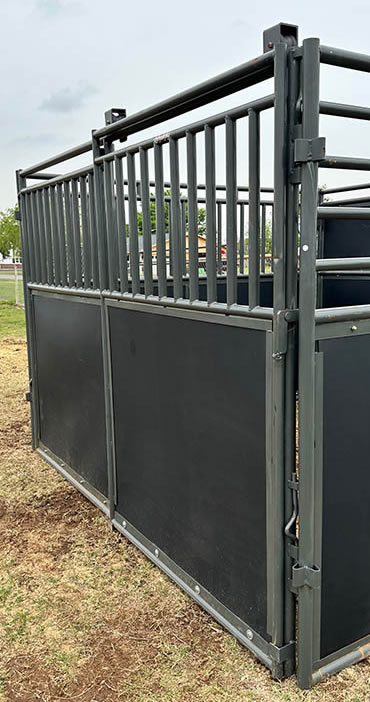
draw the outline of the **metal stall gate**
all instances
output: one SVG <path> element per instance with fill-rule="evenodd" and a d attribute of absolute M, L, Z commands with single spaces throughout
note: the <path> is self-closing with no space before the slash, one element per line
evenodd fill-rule
<path fill-rule="evenodd" d="M 355 116 L 362 108 L 319 102 L 319 61 L 369 70 L 370 59 L 324 47 L 314 38 L 297 47 L 297 27 L 281 24 L 264 32 L 264 55 L 130 117 L 124 110 L 109 110 L 104 127 L 94 131 L 91 141 L 17 173 L 21 225 L 34 448 L 110 518 L 114 525 L 281 678 L 294 672 L 297 640 L 299 686 L 308 688 L 321 677 L 369 653 L 369 571 L 363 563 L 369 517 L 369 484 L 365 451 L 368 363 L 370 304 L 357 306 L 369 289 L 367 274 L 352 274 L 357 293 L 333 289 L 332 279 L 347 286 L 352 253 L 331 246 L 329 217 L 347 218 L 351 208 L 318 201 L 317 168 L 342 161 L 325 156 L 325 141 L 318 136 L 319 113 Z M 156 136 L 139 140 L 132 135 L 265 80 L 273 80 L 273 93 Z M 268 110 L 273 114 L 274 188 L 260 186 L 261 115 Z M 92 150 L 93 164 L 59 176 L 42 170 Z M 361 497 L 347 474 L 353 440 L 361 484 Z M 248 152 L 248 186 L 237 184 L 237 170 Z M 224 146 L 225 180 L 217 185 L 220 139 Z M 200 209 L 204 204 L 205 233 L 199 234 Z M 299 467 L 297 471 L 296 431 L 299 425 Z M 365 206 L 353 216 L 369 218 Z M 338 627 L 337 607 L 346 611 Z M 348 307 L 336 309 L 342 297 Z M 337 406 L 345 407 L 338 422 Z M 298 626 L 294 608 L 298 597 Z"/>

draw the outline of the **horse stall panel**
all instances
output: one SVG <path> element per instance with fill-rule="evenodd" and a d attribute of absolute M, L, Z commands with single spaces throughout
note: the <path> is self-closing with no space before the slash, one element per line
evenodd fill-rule
<path fill-rule="evenodd" d="M 103 366 L 100 303 L 92 299 L 59 296 L 55 294 L 34 294 L 33 296 L 39 415 L 40 443 L 50 451 L 104 496 L 108 494 Z"/>
<path fill-rule="evenodd" d="M 370 256 L 370 220 L 329 219 L 325 222 L 323 236 L 323 258 L 329 258 Z"/>
<path fill-rule="evenodd" d="M 117 512 L 220 602 L 266 639 L 266 564 L 266 331 L 229 324 L 213 316 L 213 322 L 187 318 L 182 313 L 148 312 L 108 303 L 111 352 L 117 483 Z"/>
<path fill-rule="evenodd" d="M 323 352 L 323 477 L 322 550 L 321 634 L 320 653 L 321 659 L 368 636 L 370 632 L 370 576 L 369 531 L 370 526 L 369 433 L 370 399 L 369 387 L 370 379 L 370 334 L 319 341 L 319 350 Z"/>

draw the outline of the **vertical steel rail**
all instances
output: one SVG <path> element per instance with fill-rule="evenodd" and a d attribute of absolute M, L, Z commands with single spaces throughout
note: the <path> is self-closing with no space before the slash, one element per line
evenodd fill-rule
<path fill-rule="evenodd" d="M 64 211 L 63 196 L 63 183 L 58 183 L 56 187 L 57 209 L 58 231 L 59 246 L 60 262 L 60 266 L 61 282 L 63 286 L 67 286 L 67 275 L 66 252 L 65 227 Z"/>
<path fill-rule="evenodd" d="M 197 176 L 196 135 L 188 130 L 186 137 L 187 159 L 188 195 L 188 228 L 189 262 L 189 296 L 191 302 L 199 299 L 199 266 L 198 243 L 198 216 L 197 193 Z"/>
<path fill-rule="evenodd" d="M 244 259 L 245 255 L 244 236 L 244 205 L 239 203 L 239 272 L 244 275 Z"/>
<path fill-rule="evenodd" d="M 285 392 L 285 360 L 286 326 L 284 318 L 285 308 L 285 266 L 286 232 L 285 207 L 287 168 L 286 158 L 287 140 L 287 46 L 283 42 L 275 45 L 275 77 L 274 148 L 274 213 L 275 231 L 273 255 L 275 262 L 273 285 L 273 308 L 272 401 L 272 450 L 271 454 L 272 462 L 267 469 L 267 549 L 268 571 L 268 630 L 275 645 L 282 646 L 284 642 L 285 545 L 284 534 L 285 500 L 285 419 L 284 414 Z M 274 675 L 279 677 L 282 673 L 281 664 L 275 664 Z"/>
<path fill-rule="evenodd" d="M 73 233 L 74 249 L 75 261 L 76 283 L 76 287 L 82 287 L 81 244 L 80 219 L 79 201 L 77 183 L 77 179 L 72 179 L 71 183 L 72 203 L 72 213 Z"/>
<path fill-rule="evenodd" d="M 234 305 L 237 301 L 237 194 L 236 171 L 236 122 L 227 116 L 225 120 L 226 130 L 226 226 L 227 248 L 227 281 L 226 285 L 227 291 L 227 305 Z"/>
<path fill-rule="evenodd" d="M 249 301 L 250 310 L 259 305 L 260 299 L 260 257 L 259 234 L 260 206 L 260 123 L 259 114 L 254 110 L 250 110 L 248 114 L 249 138 L 249 227 L 248 243 Z"/>
<path fill-rule="evenodd" d="M 108 271 L 108 283 L 110 291 L 117 291 L 119 287 L 118 282 L 118 238 L 114 190 L 113 161 L 105 161 L 103 165 L 104 198 L 105 220 L 105 228 L 107 247 Z"/>
<path fill-rule="evenodd" d="M 140 293 L 139 259 L 138 246 L 138 230 L 137 207 L 136 179 L 135 168 L 135 156 L 131 153 L 127 153 L 127 160 L 128 187 L 129 207 L 129 226 L 130 248 L 130 268 L 132 291 L 133 295 Z"/>
<path fill-rule="evenodd" d="M 262 204 L 261 221 L 261 272 L 265 274 L 266 264 L 266 210 L 266 206 Z"/>
<path fill-rule="evenodd" d="M 36 202 L 36 211 L 40 244 L 40 254 L 41 258 L 40 263 L 42 283 L 46 283 L 48 278 L 47 264 L 46 245 L 45 233 L 43 204 L 42 199 L 42 193 L 40 189 L 35 192 Z"/>
<path fill-rule="evenodd" d="M 181 231 L 182 253 L 182 273 L 185 277 L 187 270 L 187 246 L 186 231 L 187 209 L 187 201 L 181 197 L 180 201 L 181 207 Z"/>
<path fill-rule="evenodd" d="M 123 169 L 122 158 L 116 158 L 115 159 L 116 185 L 117 207 L 117 225 L 118 243 L 119 265 L 120 289 L 121 293 L 128 292 L 128 278 L 127 255 L 127 244 L 126 221 L 124 191 Z"/>
<path fill-rule="evenodd" d="M 52 227 L 52 236 L 54 256 L 55 282 L 56 286 L 61 284 L 60 248 L 59 246 L 58 227 L 57 213 L 56 200 L 56 186 L 52 186 L 49 190 L 50 196 L 51 225 Z"/>
<path fill-rule="evenodd" d="M 29 274 L 30 278 L 29 282 L 36 282 L 36 275 L 35 268 L 36 264 L 35 259 L 35 246 L 33 233 L 32 216 L 31 206 L 30 193 L 24 194 L 24 200 L 21 199 L 20 202 L 23 206 L 23 211 L 25 215 L 25 234 L 29 256 Z M 25 179 L 20 177 L 19 175 L 20 183 L 24 183 L 25 188 Z"/>
<path fill-rule="evenodd" d="M 44 204 L 45 230 L 46 253 L 47 257 L 47 266 L 48 276 L 47 281 L 49 285 L 53 285 L 54 280 L 53 259 L 52 243 L 51 226 L 50 207 L 49 196 L 49 190 L 45 187 L 42 192 L 43 204 Z"/>
<path fill-rule="evenodd" d="M 99 288 L 99 268 L 98 245 L 97 237 L 96 216 L 95 193 L 94 178 L 94 174 L 90 173 L 88 176 L 88 190 L 89 217 L 91 240 L 91 264 L 92 286 L 94 289 Z"/>
<path fill-rule="evenodd" d="M 144 258 L 144 292 L 146 296 L 153 294 L 153 281 L 152 258 L 151 214 L 150 205 L 149 177 L 148 158 L 148 153 L 146 149 L 140 148 L 140 169 L 141 191 L 142 215 L 143 246 Z"/>
<path fill-rule="evenodd" d="M 300 527 L 299 532 L 299 565 L 311 569 L 315 568 L 314 554 L 315 532 L 315 446 L 314 427 L 315 405 L 315 319 L 316 297 L 316 258 L 318 162 L 308 161 L 302 165 L 301 225 L 299 293 L 300 299 L 299 336 L 299 422 L 301 429 L 299 436 Z M 313 139 L 318 137 L 319 119 L 320 42 L 314 38 L 303 41 L 303 102 L 302 133 L 303 139 Z M 312 588 L 306 585 L 298 589 L 298 680 L 301 688 L 306 689 L 312 687 L 314 601 Z"/>
<path fill-rule="evenodd" d="M 220 276 L 222 273 L 222 205 L 219 201 L 217 204 L 217 272 Z"/>
<path fill-rule="evenodd" d="M 179 159 L 178 146 L 178 141 L 170 136 L 169 142 L 170 158 L 171 205 L 171 231 L 172 235 L 174 294 L 174 299 L 183 298 L 182 264 L 181 247 L 181 220 L 180 197 Z"/>
<path fill-rule="evenodd" d="M 31 211 L 32 221 L 33 239 L 35 250 L 35 276 L 38 283 L 42 282 L 41 256 L 40 239 L 39 229 L 37 217 L 37 212 L 36 193 L 31 191 L 30 196 Z"/>
<path fill-rule="evenodd" d="M 164 188 L 163 159 L 163 148 L 161 144 L 156 142 L 154 146 L 155 189 L 156 226 L 157 262 L 158 290 L 159 297 L 167 296 L 166 250 L 165 242 L 166 238 L 165 223 Z"/>
<path fill-rule="evenodd" d="M 205 186 L 206 208 L 206 261 L 207 283 L 207 300 L 209 304 L 217 301 L 216 266 L 216 194 L 215 171 L 215 129 L 206 124 L 205 127 Z"/>
<path fill-rule="evenodd" d="M 95 129 L 92 132 L 92 148 L 94 164 L 94 193 L 93 198 L 95 202 L 96 230 L 97 235 L 98 251 L 99 275 L 99 284 L 100 290 L 104 290 L 108 288 L 107 242 L 104 197 L 103 165 L 96 164 L 96 158 L 102 155 L 101 152 L 99 139 L 94 136 Z"/>
<path fill-rule="evenodd" d="M 88 212 L 86 176 L 81 176 L 79 180 L 80 190 L 81 220 L 82 230 L 83 252 L 84 285 L 85 288 L 90 288 L 92 283 L 91 260 L 91 253 L 90 232 Z"/>
<path fill-rule="evenodd" d="M 73 226 L 71 210 L 71 199 L 70 184 L 67 180 L 63 182 L 64 194 L 65 216 L 66 229 L 68 264 L 68 281 L 69 287 L 73 287 L 76 282 L 75 257 L 74 247 Z"/>

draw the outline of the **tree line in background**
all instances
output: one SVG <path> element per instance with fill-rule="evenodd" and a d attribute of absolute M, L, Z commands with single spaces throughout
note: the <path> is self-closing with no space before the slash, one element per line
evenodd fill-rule
<path fill-rule="evenodd" d="M 20 245 L 20 230 L 19 223 L 16 219 L 16 207 L 10 208 L 0 212 L 0 253 L 5 259 L 12 252 L 13 257 L 17 258 L 21 256 Z"/>

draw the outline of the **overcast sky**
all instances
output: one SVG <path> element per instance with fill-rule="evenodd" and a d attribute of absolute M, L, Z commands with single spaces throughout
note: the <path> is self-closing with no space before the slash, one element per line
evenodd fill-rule
<path fill-rule="evenodd" d="M 370 21 L 370 2 L 363 0 L 354 0 L 344 8 L 337 0 L 312 0 L 308 2 L 266 0 L 258 3 L 239 0 L 188 0 L 184 2 L 103 0 L 0 0 L 0 19 L 2 28 L 0 74 L 1 80 L 0 143 L 1 156 L 0 175 L 0 210 L 15 204 L 14 171 L 90 138 L 91 130 L 102 125 L 106 108 L 123 106 L 131 113 L 262 53 L 262 30 L 281 21 L 299 24 L 300 39 L 317 35 L 324 44 L 370 53 L 369 27 Z M 369 157 L 369 123 L 323 117 L 319 132 L 327 138 L 327 153 Z M 370 76 L 331 67 L 322 67 L 321 99 L 368 105 Z M 322 171 L 320 180 L 328 185 L 366 180 L 366 174 L 346 172 Z M 271 139 L 267 135 L 262 152 L 262 172 L 265 185 L 271 185 Z M 196 114 L 211 114 L 228 104 L 235 105 L 250 98 L 242 94 L 203 109 Z M 271 92 L 271 83 L 246 92 L 252 97 Z M 189 116 L 182 116 L 176 123 L 189 121 Z M 225 182 L 221 172 L 217 177 Z"/>

